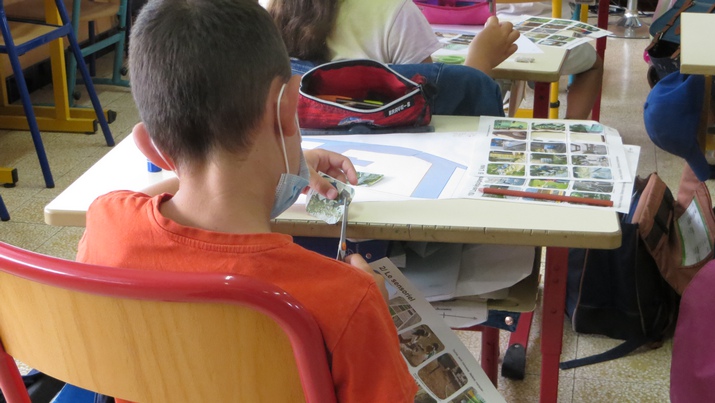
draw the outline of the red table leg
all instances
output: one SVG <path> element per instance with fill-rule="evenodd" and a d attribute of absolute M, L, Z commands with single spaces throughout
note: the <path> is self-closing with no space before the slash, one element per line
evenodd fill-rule
<path fill-rule="evenodd" d="M 496 388 L 498 385 L 498 369 L 499 347 L 499 329 L 496 328 L 483 326 L 481 329 L 482 333 L 481 350 L 481 365 L 486 374 L 495 386 Z"/>
<path fill-rule="evenodd" d="M 535 82 L 534 94 L 533 117 L 536 118 L 548 118 L 549 105 L 550 83 L 539 82 Z"/>
<path fill-rule="evenodd" d="M 541 349 L 542 357 L 541 375 L 540 402 L 556 402 L 558 394 L 559 364 L 562 347 L 562 341 L 566 292 L 568 256 L 568 248 L 547 247 L 546 254 L 544 289 L 542 309 Z"/>

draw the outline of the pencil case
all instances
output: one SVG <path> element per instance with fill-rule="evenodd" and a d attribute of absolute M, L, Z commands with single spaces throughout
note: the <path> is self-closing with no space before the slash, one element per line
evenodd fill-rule
<path fill-rule="evenodd" d="M 429 125 L 431 118 L 431 111 L 428 93 L 434 93 L 429 88 L 424 77 L 418 74 L 409 79 L 394 71 L 386 65 L 373 60 L 361 59 L 354 59 L 332 62 L 317 66 L 304 74 L 301 80 L 298 113 L 300 127 L 306 129 L 336 129 L 345 130 L 358 125 L 370 128 L 416 127 Z"/>
<path fill-rule="evenodd" d="M 490 15 L 488 2 L 484 1 L 435 0 L 413 0 L 414 2 L 424 15 L 430 24 L 470 25 L 484 25 Z"/>

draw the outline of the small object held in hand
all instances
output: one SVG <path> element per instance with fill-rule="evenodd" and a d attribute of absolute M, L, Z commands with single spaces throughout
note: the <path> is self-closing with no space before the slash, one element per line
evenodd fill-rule
<path fill-rule="evenodd" d="M 334 224 L 338 222 L 344 214 L 343 199 L 347 197 L 349 203 L 354 195 L 354 188 L 327 175 L 322 174 L 323 177 L 329 180 L 332 185 L 338 190 L 338 197 L 332 200 L 328 199 L 311 189 L 307 196 L 308 201 L 306 205 L 306 212 L 312 216 L 317 218 L 329 224 Z"/>
<path fill-rule="evenodd" d="M 532 63 L 536 60 L 533 57 L 519 56 L 516 58 L 516 62 L 523 63 Z"/>
<path fill-rule="evenodd" d="M 344 261 L 347 253 L 346 236 L 347 220 L 348 216 L 349 198 L 349 194 L 342 194 L 343 204 L 344 209 L 343 211 L 341 231 L 337 255 L 337 260 Z M 347 193 L 344 190 L 343 193 Z"/>
<path fill-rule="evenodd" d="M 357 174 L 358 177 L 357 182 L 357 186 L 365 185 L 367 186 L 371 186 L 376 183 L 380 181 L 384 176 L 383 174 L 379 174 L 363 172 L 358 171 Z"/>

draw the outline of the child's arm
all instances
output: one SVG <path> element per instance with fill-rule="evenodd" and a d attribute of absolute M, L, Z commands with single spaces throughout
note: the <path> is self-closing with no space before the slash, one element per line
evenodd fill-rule
<path fill-rule="evenodd" d="M 357 183 L 357 173 L 352 163 L 349 158 L 337 153 L 321 149 L 304 150 L 306 162 L 311 171 L 310 186 L 320 194 L 332 200 L 338 196 L 337 190 L 324 178 L 322 178 L 318 172 L 322 172 L 330 176 L 343 182 L 348 182 L 354 185 Z"/>
<path fill-rule="evenodd" d="M 345 261 L 356 268 L 364 271 L 371 275 L 375 279 L 378 289 L 387 303 L 388 299 L 389 300 L 384 278 L 384 277 L 374 272 L 373 270 L 360 254 L 355 253 L 350 255 L 346 256 Z"/>
<path fill-rule="evenodd" d="M 474 39 L 469 46 L 468 53 L 465 61 L 465 65 L 475 68 L 491 76 L 492 69 L 504 61 L 517 50 L 517 46 L 514 42 L 518 39 L 520 33 L 513 29 L 513 24 L 509 22 L 499 22 L 498 17 L 491 16 L 487 21 L 484 28 Z"/>

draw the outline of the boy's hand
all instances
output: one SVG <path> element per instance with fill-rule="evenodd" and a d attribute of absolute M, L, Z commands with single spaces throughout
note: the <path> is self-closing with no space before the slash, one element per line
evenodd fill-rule
<path fill-rule="evenodd" d="M 518 50 L 515 42 L 520 35 L 519 31 L 514 30 L 512 22 L 501 22 L 494 16 L 488 18 L 484 28 L 474 39 L 469 46 L 468 53 L 464 64 L 475 68 L 491 76 L 492 69 L 501 63 Z"/>
<path fill-rule="evenodd" d="M 368 273 L 375 279 L 378 289 L 381 293 L 383 297 L 386 302 L 388 301 L 388 295 L 387 290 L 385 286 L 384 277 L 374 272 L 373 270 L 360 254 L 355 253 L 347 256 L 346 255 L 345 262 L 355 267 Z"/>
<path fill-rule="evenodd" d="M 337 153 L 321 149 L 304 150 L 306 162 L 310 170 L 310 187 L 325 197 L 332 200 L 338 196 L 338 191 L 330 183 L 317 172 L 322 172 L 342 182 L 348 182 L 354 185 L 357 183 L 357 173 L 352 163 L 349 158 Z"/>

